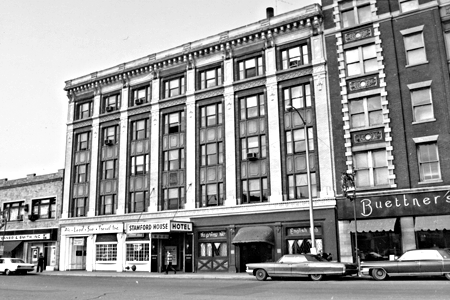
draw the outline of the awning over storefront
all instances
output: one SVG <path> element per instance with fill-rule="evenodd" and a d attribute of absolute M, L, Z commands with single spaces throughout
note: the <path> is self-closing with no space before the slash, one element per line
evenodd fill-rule
<path fill-rule="evenodd" d="M 380 231 L 378 232 L 387 231 L 393 231 L 395 226 L 396 218 L 387 218 L 385 219 L 379 219 L 361 220 L 357 220 L 357 231 L 360 232 L 375 232 Z M 353 232 L 355 231 L 355 225 L 354 221 L 350 221 L 350 231 Z"/>
<path fill-rule="evenodd" d="M 268 226 L 256 226 L 254 227 L 244 227 L 239 230 L 233 240 L 231 244 L 248 243 L 252 243 L 259 242 L 268 243 L 274 246 L 274 236 L 273 229 Z"/>
<path fill-rule="evenodd" d="M 416 217 L 415 226 L 415 231 L 437 230 L 443 230 L 445 229 L 450 230 L 450 215 L 445 215 L 447 216 L 432 216 Z"/>
<path fill-rule="evenodd" d="M 23 242 L 21 241 L 5 241 L 4 243 L 3 241 L 4 248 L 4 252 L 10 252 L 12 251 Z M 1 241 L 0 244 L 1 245 L 2 245 Z"/>

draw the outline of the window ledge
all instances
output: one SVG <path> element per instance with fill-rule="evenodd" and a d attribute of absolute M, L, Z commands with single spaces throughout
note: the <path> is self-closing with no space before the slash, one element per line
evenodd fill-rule
<path fill-rule="evenodd" d="M 420 121 L 416 121 L 412 122 L 412 125 L 420 124 L 425 123 L 434 122 L 437 120 L 434 118 L 430 119 L 428 119 Z"/>
<path fill-rule="evenodd" d="M 430 63 L 429 62 L 428 60 L 426 61 L 415 64 L 408 64 L 404 67 L 406 68 L 409 68 L 422 65 Z"/>
<path fill-rule="evenodd" d="M 305 64 L 290 68 L 285 69 L 281 69 L 277 70 L 276 75 L 279 75 L 291 72 L 292 71 L 297 71 L 303 69 L 311 68 L 312 66 L 312 64 L 310 62 L 309 64 Z"/>
<path fill-rule="evenodd" d="M 266 75 L 264 74 L 262 75 L 260 75 L 247 78 L 238 80 L 236 80 L 232 83 L 234 84 L 240 84 L 253 81 L 256 80 L 265 79 Z"/>
<path fill-rule="evenodd" d="M 356 191 L 359 192 L 369 190 L 374 190 L 390 188 L 392 187 L 389 185 L 380 185 L 378 186 L 358 186 L 356 187 Z"/>
<path fill-rule="evenodd" d="M 436 179 L 434 180 L 430 180 L 418 182 L 419 185 L 430 184 L 438 183 L 442 183 L 444 181 L 441 179 Z"/>
<path fill-rule="evenodd" d="M 371 130 L 380 129 L 384 129 L 385 127 L 385 125 L 383 124 L 379 124 L 381 125 L 378 125 L 366 127 L 350 128 L 350 130 L 348 130 L 352 133 L 355 132 L 359 132 Z"/>
<path fill-rule="evenodd" d="M 185 98 L 186 96 L 185 92 L 184 94 L 179 95 L 166 98 L 163 98 L 158 101 L 160 102 L 169 101 L 179 99 Z"/>
<path fill-rule="evenodd" d="M 350 80 L 356 79 L 358 78 L 365 77 L 373 75 L 379 75 L 379 71 L 372 71 L 374 72 L 369 72 L 362 74 L 354 75 L 350 76 L 346 76 L 345 78 L 347 81 Z"/>

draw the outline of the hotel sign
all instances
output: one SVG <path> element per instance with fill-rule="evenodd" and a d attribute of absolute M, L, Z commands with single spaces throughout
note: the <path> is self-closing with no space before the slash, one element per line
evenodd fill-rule
<path fill-rule="evenodd" d="M 403 216 L 418 216 L 435 215 L 450 214 L 450 190 L 437 191 L 418 193 L 393 194 L 391 195 L 379 196 L 357 197 L 356 202 L 356 214 L 358 219 Z M 354 219 L 353 202 L 347 199 L 343 199 L 338 202 L 338 219 Z"/>
<path fill-rule="evenodd" d="M 9 241 L 28 240 L 46 240 L 50 239 L 50 233 L 45 233 L 47 234 L 30 234 L 16 235 L 12 235 L 0 236 L 0 241 Z"/>
<path fill-rule="evenodd" d="M 123 223 L 109 223 L 107 224 L 84 225 L 78 226 L 72 226 L 62 227 L 61 232 L 62 235 L 86 234 L 92 234 L 115 233 L 122 233 L 124 228 Z"/>
<path fill-rule="evenodd" d="M 155 222 L 151 222 L 153 223 L 148 222 L 132 223 L 126 225 L 126 230 L 127 234 L 134 233 L 155 233 L 162 232 L 160 233 L 175 232 L 192 232 L 193 227 L 191 222 L 183 222 L 173 221 L 167 220 L 169 221 Z"/>

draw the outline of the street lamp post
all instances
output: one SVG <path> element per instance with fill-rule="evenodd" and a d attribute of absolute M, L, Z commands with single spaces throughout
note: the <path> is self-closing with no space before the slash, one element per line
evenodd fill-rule
<path fill-rule="evenodd" d="M 341 177 L 341 181 L 342 185 L 341 186 L 344 196 L 349 199 L 353 203 L 354 223 L 354 229 L 355 253 L 355 257 L 358 268 L 359 271 L 360 267 L 360 264 L 358 244 L 357 231 L 357 225 L 356 202 L 356 197 L 355 178 L 356 172 L 348 173 L 344 172 Z"/>
<path fill-rule="evenodd" d="M 295 111 L 299 116 L 304 125 L 305 139 L 305 146 L 307 177 L 308 196 L 309 204 L 310 231 L 311 237 L 311 246 L 310 252 L 313 254 L 317 254 L 316 241 L 315 239 L 314 214 L 312 197 L 311 176 L 310 171 L 309 148 L 309 138 L 307 124 L 302 116 L 299 111 L 295 107 L 291 105 L 287 105 L 285 108 L 286 111 L 289 112 Z"/>

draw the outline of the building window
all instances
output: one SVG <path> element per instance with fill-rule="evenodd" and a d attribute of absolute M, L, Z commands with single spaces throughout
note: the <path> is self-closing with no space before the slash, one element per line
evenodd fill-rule
<path fill-rule="evenodd" d="M 88 101 L 90 102 L 85 102 L 77 104 L 76 107 L 76 119 L 79 120 L 88 118 L 92 116 L 92 101 Z"/>
<path fill-rule="evenodd" d="M 201 193 L 202 207 L 211 206 L 219 206 L 223 205 L 224 197 L 224 187 L 223 183 L 213 183 L 211 184 L 207 184 L 201 185 Z"/>
<path fill-rule="evenodd" d="M 447 60 L 450 60 L 450 31 L 446 31 L 445 33 L 444 31 L 445 44 L 446 46 Z"/>
<path fill-rule="evenodd" d="M 114 214 L 115 212 L 115 202 L 116 195 L 102 195 L 101 197 L 100 195 L 99 211 L 99 215 L 107 215 Z"/>
<path fill-rule="evenodd" d="M 164 115 L 164 134 L 170 134 L 183 132 L 185 131 L 184 124 L 185 115 L 184 111 L 179 111 L 181 112 L 177 112 Z"/>
<path fill-rule="evenodd" d="M 223 164 L 224 155 L 223 151 L 223 142 L 218 142 L 220 143 L 213 143 L 205 144 L 201 146 L 201 166 L 210 166 L 219 164 Z"/>
<path fill-rule="evenodd" d="M 423 88 L 419 89 L 411 90 L 411 98 L 413 110 L 413 118 L 414 122 L 420 122 L 430 120 L 434 120 L 434 116 L 433 105 L 432 101 L 431 88 Z"/>
<path fill-rule="evenodd" d="M 149 169 L 149 156 L 148 154 L 146 155 L 131 156 L 131 169 L 130 171 L 131 175 L 143 175 L 148 173 Z"/>
<path fill-rule="evenodd" d="M 149 85 L 147 86 L 140 87 L 132 89 L 132 95 L 133 95 L 131 99 L 130 106 L 131 107 L 142 104 L 147 103 L 151 100 L 151 86 Z"/>
<path fill-rule="evenodd" d="M 4 212 L 4 218 L 8 221 L 23 221 L 24 209 L 24 203 L 25 202 L 21 201 L 19 202 L 5 203 L 3 208 Z"/>
<path fill-rule="evenodd" d="M 400 7 L 402 12 L 405 12 L 413 10 L 418 9 L 419 3 L 418 5 L 418 0 L 399 0 L 400 2 Z"/>
<path fill-rule="evenodd" d="M 304 127 L 299 129 L 294 129 L 287 131 L 286 132 L 286 144 L 287 154 L 293 154 L 302 152 L 306 152 L 305 131 Z M 314 145 L 313 128 L 309 127 L 308 126 L 309 151 L 314 151 Z"/>
<path fill-rule="evenodd" d="M 84 151 L 89 149 L 90 147 L 90 132 L 84 132 L 76 135 L 76 151 Z"/>
<path fill-rule="evenodd" d="M 119 94 L 114 94 L 116 95 L 111 95 L 103 97 L 103 106 L 102 113 L 110 112 L 118 110 L 120 107 L 120 103 L 121 95 Z"/>
<path fill-rule="evenodd" d="M 114 244 L 110 243 L 111 244 L 96 244 L 96 261 L 116 261 L 117 259 L 117 245 L 115 242 Z"/>
<path fill-rule="evenodd" d="M 295 199 L 309 198 L 308 185 L 307 176 L 307 172 L 302 174 L 288 175 L 288 184 L 289 192 L 288 196 L 290 200 Z M 317 191 L 316 174 L 313 172 L 311 172 L 311 197 L 317 197 Z M 306 170 L 306 164 L 304 168 Z"/>
<path fill-rule="evenodd" d="M 256 57 L 238 62 L 238 80 L 240 80 L 257 76 L 262 75 L 263 75 L 263 60 L 261 56 L 257 57 Z"/>
<path fill-rule="evenodd" d="M 139 261 L 148 262 L 149 260 L 149 244 L 147 243 L 127 243 L 126 246 L 126 261 Z"/>
<path fill-rule="evenodd" d="M 118 164 L 117 159 L 114 159 L 110 160 L 102 161 L 102 175 L 101 179 L 105 180 L 106 179 L 114 179 L 118 177 Z"/>
<path fill-rule="evenodd" d="M 370 187 L 385 186 L 389 184 L 389 174 L 387 160 L 387 155 L 386 150 L 373 150 L 364 152 L 360 152 L 354 153 L 354 158 L 353 163 L 357 172 L 356 177 L 356 187 Z"/>
<path fill-rule="evenodd" d="M 371 21 L 371 15 L 370 0 L 348 0 L 340 2 L 340 7 L 342 26 L 345 28 L 357 25 L 366 22 Z"/>
<path fill-rule="evenodd" d="M 265 99 L 264 95 L 260 94 L 262 95 L 257 95 L 246 97 L 240 99 L 240 110 L 241 120 L 245 120 L 253 118 L 262 117 L 266 116 L 265 115 Z"/>
<path fill-rule="evenodd" d="M 432 181 L 441 179 L 440 164 L 439 160 L 438 147 L 436 142 L 432 142 L 428 143 L 422 143 L 417 145 L 418 158 L 420 178 L 420 182 Z"/>
<path fill-rule="evenodd" d="M 204 89 L 217 86 L 222 85 L 223 81 L 222 76 L 222 69 L 221 67 L 217 67 L 215 68 L 202 71 L 199 72 L 200 76 L 200 89 Z"/>
<path fill-rule="evenodd" d="M 174 210 L 179 209 L 184 207 L 185 203 L 185 188 L 183 187 L 174 187 L 172 188 L 167 188 L 163 190 L 163 193 L 165 210 Z"/>
<path fill-rule="evenodd" d="M 48 198 L 50 199 L 45 199 L 33 200 L 32 203 L 32 214 L 38 216 L 39 219 L 48 219 L 55 218 L 56 216 L 56 199 L 54 198 Z"/>
<path fill-rule="evenodd" d="M 382 112 L 381 97 L 378 95 L 355 99 L 350 101 L 350 121 L 352 129 L 366 127 L 381 125 L 383 124 L 383 117 Z"/>
<path fill-rule="evenodd" d="M 171 170 L 175 170 L 184 169 L 185 162 L 184 153 L 184 149 L 180 148 L 181 149 L 177 149 L 166 151 L 164 153 L 164 166 L 163 170 L 166 171 Z"/>
<path fill-rule="evenodd" d="M 131 125 L 132 135 L 132 140 L 138 140 L 147 139 L 149 136 L 148 128 L 149 126 L 149 121 L 148 119 L 145 119 L 141 120 L 133 121 Z"/>
<path fill-rule="evenodd" d="M 283 93 L 285 105 L 285 107 L 290 106 L 292 106 L 298 109 L 299 109 L 307 107 L 311 107 L 311 92 L 310 83 L 296 86 L 294 86 L 283 89 Z"/>
<path fill-rule="evenodd" d="M 252 159 L 254 158 L 252 154 L 256 155 L 257 158 L 266 158 L 267 156 L 267 151 L 266 136 L 264 135 L 257 135 L 259 136 L 254 136 L 242 138 L 241 141 L 242 158 L 243 160 L 248 159 Z"/>
<path fill-rule="evenodd" d="M 402 30 L 401 33 L 403 35 L 405 48 L 406 53 L 407 65 L 415 65 L 423 63 L 427 63 L 427 60 L 423 35 L 423 30 L 424 26 L 418 26 L 410 29 Z"/>
<path fill-rule="evenodd" d="M 268 189 L 267 178 L 255 178 L 257 179 L 243 180 L 242 183 L 242 203 L 247 203 L 268 202 Z"/>
<path fill-rule="evenodd" d="M 368 45 L 352 49 L 346 50 L 345 53 L 346 66 L 347 72 L 347 76 L 352 76 L 365 74 L 371 72 L 378 71 L 377 57 L 376 52 L 376 48 L 374 44 L 370 44 L 372 45 Z"/>
<path fill-rule="evenodd" d="M 128 203 L 128 213 L 132 213 L 145 212 L 146 210 L 146 203 L 147 201 L 148 193 L 144 191 L 139 191 L 141 192 L 134 192 L 130 193 L 130 197 Z"/>
<path fill-rule="evenodd" d="M 82 217 L 86 216 L 87 212 L 87 198 L 75 198 L 73 199 L 72 216 L 75 217 Z"/>
<path fill-rule="evenodd" d="M 222 104 L 215 104 L 211 105 L 205 106 L 201 108 L 201 127 L 208 127 L 217 125 L 221 125 L 223 122 L 223 111 Z"/>
<path fill-rule="evenodd" d="M 184 94 L 185 92 L 185 78 L 186 77 L 182 76 L 177 78 L 166 80 L 164 80 L 164 98 L 168 98 L 173 97 Z"/>
<path fill-rule="evenodd" d="M 118 141 L 118 126 L 111 126 L 109 127 L 103 128 L 103 133 L 104 143 L 105 145 L 109 145 L 116 144 Z"/>
<path fill-rule="evenodd" d="M 296 67 L 303 65 L 309 64 L 310 62 L 309 55 L 308 46 L 309 45 L 306 44 L 302 45 L 298 45 L 285 50 L 281 50 L 282 68 L 283 70 Z"/>
<path fill-rule="evenodd" d="M 88 164 L 81 164 L 75 166 L 75 183 L 83 183 L 87 182 L 87 181 L 88 175 L 87 177 L 88 171 Z"/>
<path fill-rule="evenodd" d="M 200 257 L 228 257 L 228 253 L 227 251 L 228 247 L 226 242 L 216 242 L 212 243 L 200 243 Z"/>

